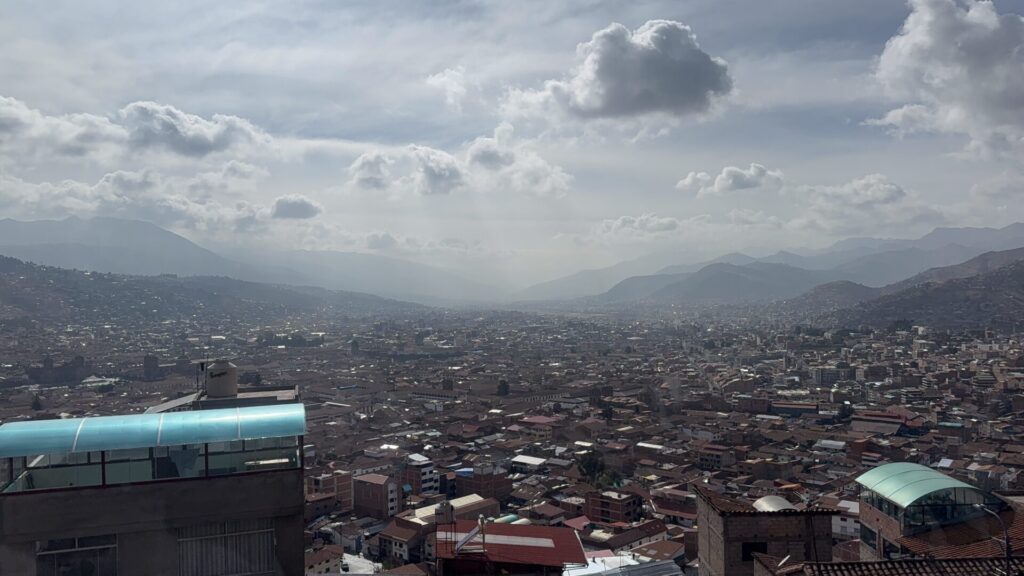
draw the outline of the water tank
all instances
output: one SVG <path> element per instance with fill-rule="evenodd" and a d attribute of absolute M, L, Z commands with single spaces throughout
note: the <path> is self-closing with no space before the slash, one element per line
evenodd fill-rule
<path fill-rule="evenodd" d="M 207 395 L 212 398 L 237 396 L 238 391 L 238 371 L 237 366 L 226 360 L 218 360 L 211 363 L 207 368 Z"/>
<path fill-rule="evenodd" d="M 774 512 L 784 510 L 797 510 L 787 499 L 774 495 L 768 495 L 757 500 L 753 503 L 753 507 L 759 511 L 764 512 Z"/>

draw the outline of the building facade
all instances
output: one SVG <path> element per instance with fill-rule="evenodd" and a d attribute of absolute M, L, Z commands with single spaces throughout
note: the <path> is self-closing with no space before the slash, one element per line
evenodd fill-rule
<path fill-rule="evenodd" d="M 778 497 L 767 497 L 758 501 L 752 506 L 722 496 L 709 490 L 697 487 L 698 503 L 697 524 L 700 528 L 698 538 L 699 572 L 700 576 L 748 576 L 754 573 L 756 555 L 761 554 L 798 561 L 830 561 L 832 557 L 831 518 L 837 511 L 829 509 L 798 510 L 775 503 L 785 501 Z"/>
<path fill-rule="evenodd" d="M 8 423 L 0 427 L 0 574 L 35 575 L 60 574 L 186 576 L 219 573 L 290 576 L 303 574 L 303 490 L 301 449 L 306 417 L 302 404 L 286 405 L 155 415 L 138 415 Z"/>
<path fill-rule="evenodd" d="M 638 495 L 610 490 L 587 493 L 586 498 L 585 515 L 594 522 L 611 523 L 620 522 L 627 523 L 635 522 L 640 519 L 643 513 L 643 500 Z"/>
<path fill-rule="evenodd" d="M 403 495 L 398 482 L 381 474 L 366 474 L 353 478 L 353 509 L 356 515 L 382 519 L 390 518 L 395 515 L 402 509 Z"/>

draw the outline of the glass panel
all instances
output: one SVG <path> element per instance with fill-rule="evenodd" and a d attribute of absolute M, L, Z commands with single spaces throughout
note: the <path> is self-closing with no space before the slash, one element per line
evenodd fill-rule
<path fill-rule="evenodd" d="M 153 479 L 153 462 L 147 459 L 147 460 L 108 462 L 106 466 L 106 481 L 108 485 L 148 481 Z"/>
<path fill-rule="evenodd" d="M 101 576 L 116 576 L 116 547 L 110 547 L 87 550 L 78 550 L 37 556 L 37 574 L 42 575 L 65 576 L 78 575 Z"/>
<path fill-rule="evenodd" d="M 71 465 L 61 463 L 55 466 L 47 467 L 29 467 L 19 474 L 14 481 L 3 491 L 8 492 L 90 486 L 96 486 L 101 484 L 101 466 L 97 464 Z M 52 458 L 47 457 L 48 462 L 60 462 L 56 456 Z M 41 460 L 31 457 L 30 462 L 37 463 Z"/>
<path fill-rule="evenodd" d="M 28 456 L 26 460 L 27 466 L 30 468 L 43 468 L 51 466 L 51 457 L 48 453 L 42 455 L 38 455 Z"/>
<path fill-rule="evenodd" d="M 55 551 L 72 549 L 76 547 L 76 540 L 73 538 L 67 538 L 65 539 L 60 539 L 37 542 L 37 552 Z"/>
<path fill-rule="evenodd" d="M 150 452 L 148 448 L 135 448 L 137 449 L 113 450 L 107 452 L 107 461 L 111 462 L 133 460 L 148 460 L 150 457 Z"/>
<path fill-rule="evenodd" d="M 298 466 L 298 452 L 296 448 L 278 448 L 243 452 L 227 453 L 211 453 L 209 457 L 210 465 L 210 475 L 220 475 L 265 470 L 293 468 Z"/>
<path fill-rule="evenodd" d="M 156 457 L 155 470 L 155 478 L 190 478 L 203 476 L 205 464 L 202 445 L 167 447 L 166 456 Z"/>

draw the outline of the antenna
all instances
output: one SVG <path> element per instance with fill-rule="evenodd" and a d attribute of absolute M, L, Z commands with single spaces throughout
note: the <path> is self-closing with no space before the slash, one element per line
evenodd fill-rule
<path fill-rule="evenodd" d="M 782 559 L 777 566 L 778 567 L 782 567 L 791 557 L 791 555 L 788 555 Z"/>

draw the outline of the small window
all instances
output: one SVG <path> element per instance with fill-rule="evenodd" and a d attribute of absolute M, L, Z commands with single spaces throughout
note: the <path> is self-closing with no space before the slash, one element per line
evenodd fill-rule
<path fill-rule="evenodd" d="M 767 542 L 744 542 L 742 545 L 742 561 L 752 561 L 754 553 L 766 554 L 768 549 Z"/>

